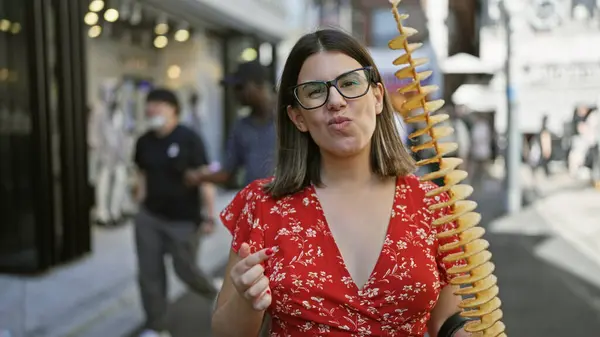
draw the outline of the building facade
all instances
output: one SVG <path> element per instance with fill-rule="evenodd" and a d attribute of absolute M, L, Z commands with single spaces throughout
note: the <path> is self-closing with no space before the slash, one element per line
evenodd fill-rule
<path fill-rule="evenodd" d="M 600 50 L 590 47 L 600 40 L 600 10 L 597 2 L 585 0 L 538 0 L 525 3 L 521 1 L 507 1 L 507 8 L 511 15 L 512 45 L 511 63 L 514 76 L 514 90 L 518 104 L 519 127 L 523 133 L 535 133 L 540 129 L 543 116 L 548 115 L 550 129 L 559 136 L 563 133 L 565 124 L 571 120 L 575 107 L 579 104 L 596 105 L 600 96 L 600 77 L 597 76 L 600 69 Z M 506 34 L 502 21 L 499 0 L 488 1 L 482 11 L 482 23 L 480 31 L 480 58 L 489 64 L 501 65 L 506 59 Z M 497 123 L 500 133 L 506 130 L 505 100 L 503 90 L 504 78 L 502 73 L 497 73 L 496 83 L 492 83 L 490 90 L 496 93 L 498 110 Z"/>
<path fill-rule="evenodd" d="M 197 103 L 202 120 L 201 128 L 211 156 L 218 161 L 230 126 L 240 111 L 228 88 L 220 87 L 219 82 L 224 75 L 234 70 L 239 62 L 257 59 L 276 71 L 278 42 L 286 36 L 286 10 L 279 1 L 267 0 L 174 0 L 170 1 L 146 0 L 32 0 L 22 1 L 0 0 L 0 205 L 4 217 L 0 225 L 0 272 L 35 273 L 80 257 L 91 251 L 90 211 L 92 204 L 89 190 L 87 116 L 86 111 L 102 103 L 106 88 L 119 88 L 119 99 L 126 102 L 135 126 L 142 125 L 144 94 L 153 86 L 166 86 L 178 92 L 185 109 Z"/>

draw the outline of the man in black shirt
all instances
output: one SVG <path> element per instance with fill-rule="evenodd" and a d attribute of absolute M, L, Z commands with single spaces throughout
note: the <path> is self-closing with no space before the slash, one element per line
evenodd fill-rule
<path fill-rule="evenodd" d="M 146 109 L 150 130 L 138 139 L 135 151 L 135 162 L 139 170 L 139 179 L 137 199 L 141 204 L 139 213 L 135 220 L 135 237 L 137 249 L 139 274 L 139 283 L 143 305 L 146 315 L 146 330 L 140 335 L 145 337 L 160 336 L 168 336 L 164 321 L 167 308 L 166 275 L 164 257 L 168 253 L 172 258 L 175 272 L 181 280 L 197 293 L 211 298 L 216 295 L 216 290 L 210 280 L 202 274 L 196 263 L 199 223 L 203 226 L 214 226 L 211 218 L 202 219 L 200 209 L 200 193 L 197 187 L 189 187 L 184 184 L 184 173 L 191 169 L 201 169 L 209 164 L 202 140 L 193 130 L 179 124 L 179 103 L 174 93 L 164 89 L 158 89 L 148 93 Z M 212 208 L 213 200 L 208 200 L 209 208 Z M 208 190 L 202 190 L 206 194 L 210 194 Z"/>

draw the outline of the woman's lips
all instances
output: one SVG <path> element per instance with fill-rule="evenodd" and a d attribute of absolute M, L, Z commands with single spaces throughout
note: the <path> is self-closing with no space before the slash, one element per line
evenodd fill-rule
<path fill-rule="evenodd" d="M 347 126 L 351 123 L 351 119 L 346 117 L 341 116 L 337 116 L 329 120 L 328 125 L 331 128 L 335 130 L 341 130 Z"/>

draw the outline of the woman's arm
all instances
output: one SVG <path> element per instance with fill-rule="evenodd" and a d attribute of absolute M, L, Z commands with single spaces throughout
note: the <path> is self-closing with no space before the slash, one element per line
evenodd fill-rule
<path fill-rule="evenodd" d="M 445 336 L 438 336 L 438 332 L 446 320 L 451 316 L 460 311 L 459 304 L 461 300 L 461 296 L 454 295 L 455 287 L 456 286 L 448 285 L 442 289 L 437 303 L 432 312 L 428 325 L 428 332 L 431 337 L 447 337 Z M 470 335 L 462 329 L 455 333 L 453 337 L 466 337 Z"/>
<path fill-rule="evenodd" d="M 230 277 L 225 277 L 223 285 L 218 297 L 216 307 L 212 317 L 212 326 L 213 334 L 217 337 L 235 337 L 258 336 L 265 315 L 265 311 L 256 311 L 249 302 L 240 296 L 233 284 Z M 239 255 L 231 250 L 226 270 L 225 276 L 229 276 L 233 267 L 242 260 Z"/>

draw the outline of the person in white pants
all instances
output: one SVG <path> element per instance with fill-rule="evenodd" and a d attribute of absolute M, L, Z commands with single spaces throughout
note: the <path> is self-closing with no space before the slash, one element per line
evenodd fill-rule
<path fill-rule="evenodd" d="M 96 140 L 94 149 L 98 167 L 98 174 L 96 180 L 96 222 L 100 225 L 117 225 L 123 218 L 124 205 L 127 200 L 127 169 L 130 147 L 124 125 L 124 113 L 112 105 L 107 108 L 99 108 L 94 112 L 92 126 Z"/>

